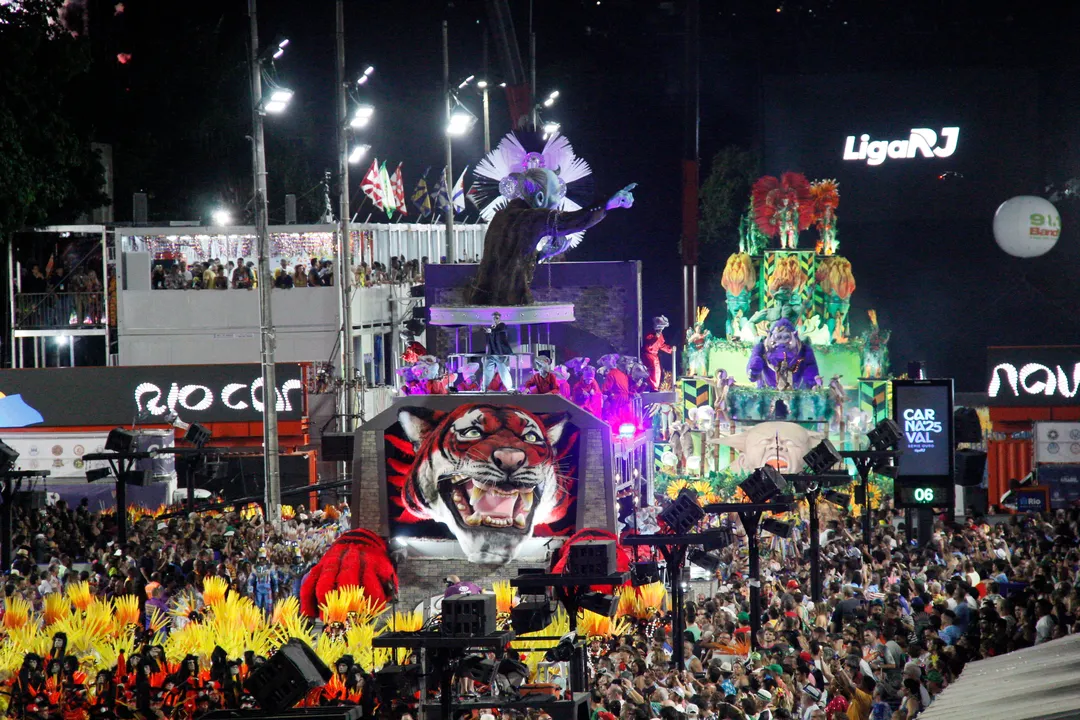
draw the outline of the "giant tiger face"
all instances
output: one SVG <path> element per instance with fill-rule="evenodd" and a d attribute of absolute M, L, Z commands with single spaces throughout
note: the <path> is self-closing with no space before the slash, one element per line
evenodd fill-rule
<path fill-rule="evenodd" d="M 563 412 L 542 418 L 519 408 L 485 405 L 464 405 L 449 413 L 435 412 L 421 408 L 401 408 L 398 416 L 403 429 L 418 451 L 403 488 L 404 501 L 413 513 L 438 520 L 449 528 L 472 563 L 505 563 L 511 560 L 522 541 L 531 536 L 536 525 L 545 521 L 559 500 L 555 449 L 569 417 Z"/>

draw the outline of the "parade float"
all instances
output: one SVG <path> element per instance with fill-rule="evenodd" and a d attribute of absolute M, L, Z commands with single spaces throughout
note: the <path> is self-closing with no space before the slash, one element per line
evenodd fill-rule
<path fill-rule="evenodd" d="M 737 250 L 728 257 L 720 281 L 726 295 L 725 308 L 697 308 L 694 325 L 687 329 L 673 403 L 649 407 L 653 425 L 655 488 L 673 497 L 688 486 L 710 502 L 738 500 L 738 486 L 752 470 L 767 463 L 788 474 L 801 472 L 804 453 L 826 437 L 839 449 L 859 449 L 867 431 L 888 415 L 891 404 L 888 359 L 888 331 L 879 327 L 874 310 L 856 319 L 849 314 L 856 283 L 851 261 L 839 254 L 838 218 L 839 188 L 835 180 L 808 181 L 801 173 L 787 172 L 779 177 L 764 176 L 753 184 L 749 208 L 740 223 Z M 888 494 L 889 478 L 876 478 L 872 495 Z M 853 334 L 852 325 L 865 325 L 863 332 Z"/>

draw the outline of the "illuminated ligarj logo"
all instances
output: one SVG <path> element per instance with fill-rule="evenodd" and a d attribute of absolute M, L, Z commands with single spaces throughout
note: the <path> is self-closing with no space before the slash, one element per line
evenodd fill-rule
<path fill-rule="evenodd" d="M 846 136 L 843 159 L 847 161 L 856 160 L 865 160 L 869 166 L 881 165 L 887 159 L 911 159 L 921 155 L 925 158 L 946 158 L 952 156 L 957 148 L 959 132 L 959 127 L 944 127 L 940 134 L 945 145 L 938 147 L 938 133 L 928 128 L 914 128 L 907 139 L 891 140 L 872 140 L 870 134 L 862 134 L 859 138 L 858 148 L 856 150 L 856 136 Z"/>
<path fill-rule="evenodd" d="M 16 428 L 25 427 L 44 422 L 43 416 L 35 409 L 25 402 L 19 394 L 7 396 L 0 391 L 0 428 Z"/>

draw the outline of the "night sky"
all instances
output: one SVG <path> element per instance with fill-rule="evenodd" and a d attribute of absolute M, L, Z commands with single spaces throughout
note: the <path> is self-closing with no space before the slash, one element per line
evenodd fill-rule
<path fill-rule="evenodd" d="M 965 157 L 966 182 L 906 201 L 904 182 L 897 182 L 888 208 L 846 206 L 844 198 L 882 198 L 872 192 L 844 194 L 845 180 L 841 177 L 840 238 L 859 281 L 851 312 L 856 332 L 865 326 L 865 310 L 873 306 L 892 331 L 893 368 L 902 372 L 908 360 L 926 360 L 931 375 L 956 376 L 958 390 L 981 390 L 987 345 L 1060 344 L 1080 340 L 1076 278 L 1080 275 L 1079 214 L 1068 200 L 1059 204 L 1065 229 L 1056 249 L 1042 259 L 1024 261 L 1008 258 L 994 245 L 990 230 L 993 208 L 1010 195 L 1041 193 L 1046 185 L 1080 175 L 1076 44 L 1065 36 L 1080 20 L 1077 3 L 1027 2 L 1008 10 L 968 0 L 929 2 L 702 0 L 701 120 L 700 137 L 703 179 L 713 153 L 732 143 L 755 150 L 769 175 L 795 169 L 820 178 L 814 158 L 834 156 L 833 140 L 805 138 L 798 156 L 807 167 L 766 167 L 776 112 L 793 129 L 817 121 L 814 103 L 779 105 L 765 90 L 767 78 L 869 73 L 906 73 L 931 83 L 945 70 L 1022 70 L 1033 74 L 1035 87 L 1001 87 L 1000 97 L 1037 108 L 1028 148 L 1003 158 Z M 593 168 L 598 195 L 637 181 L 635 208 L 612 214 L 568 260 L 642 260 L 645 270 L 644 313 L 668 315 L 676 332 L 682 312 L 679 231 L 684 3 L 637 0 L 546 0 L 535 3 L 539 94 L 560 90 L 559 102 L 548 112 Z M 91 35 L 102 102 L 96 121 L 100 138 L 113 143 L 116 155 L 116 221 L 130 220 L 130 192 L 148 190 L 153 220 L 206 218 L 222 202 L 250 217 L 249 93 L 244 59 L 247 25 L 245 0 L 166 3 L 156 0 L 124 0 L 123 7 L 91 0 Z M 485 2 L 426 2 L 346 1 L 347 65 L 354 75 L 371 63 L 377 69 L 362 98 L 376 106 L 376 118 L 362 139 L 391 168 L 403 160 L 407 195 L 425 167 L 442 168 L 441 23 L 450 21 L 451 78 L 456 82 L 473 73 L 497 84 L 504 76 L 492 41 L 484 68 Z M 277 79 L 297 92 L 289 112 L 266 122 L 272 221 L 282 221 L 284 193 L 299 194 L 301 221 L 315 219 L 324 204 L 319 186 L 325 170 L 334 168 L 334 3 L 330 0 L 258 0 L 262 43 L 283 35 L 292 41 L 276 69 Z M 699 296 L 713 304 L 716 330 L 723 328 L 719 271 L 737 243 L 731 242 L 703 247 Z M 840 93 L 829 100 L 832 115 L 850 114 L 855 126 L 868 114 L 867 95 Z M 479 123 L 468 138 L 454 143 L 455 175 L 482 155 L 482 129 Z M 491 94 L 492 145 L 511 127 L 505 102 L 497 90 Z M 528 1 L 511 0 L 521 55 L 528 62 Z M 480 117 L 480 96 L 466 91 L 461 98 Z M 972 119 L 991 128 L 1010 121 L 982 115 Z M 360 168 L 353 166 L 352 196 L 358 208 Z M 891 98 L 902 109 L 919 92 Z M 961 93 L 957 113 L 972 113 Z M 995 175 L 993 184 L 980 182 L 981 172 Z M 120 65 L 116 53 L 131 53 Z"/>

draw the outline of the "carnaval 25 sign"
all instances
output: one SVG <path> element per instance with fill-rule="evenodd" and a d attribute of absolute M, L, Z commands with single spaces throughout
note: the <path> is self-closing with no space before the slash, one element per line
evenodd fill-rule
<path fill-rule="evenodd" d="M 992 347 L 988 349 L 988 367 L 987 392 L 990 406 L 1056 406 L 1080 404 L 1080 346 L 1040 347 Z"/>
<path fill-rule="evenodd" d="M 895 419 L 901 429 L 902 437 L 899 448 L 902 452 L 898 464 L 898 481 L 905 478 L 938 479 L 952 483 L 954 461 L 953 450 L 953 385 L 951 379 L 932 379 L 928 380 L 899 380 L 893 382 L 893 396 Z"/>
<path fill-rule="evenodd" d="M 162 424 L 171 412 L 186 422 L 261 422 L 263 407 L 261 369 L 258 364 L 233 364 L 229 365 L 176 366 L 85 367 L 55 369 L 0 369 L 0 428 L 18 428 L 131 425 L 137 419 L 140 424 Z M 305 396 L 301 364 L 277 364 L 275 401 L 280 420 L 300 419 L 305 413 Z"/>

